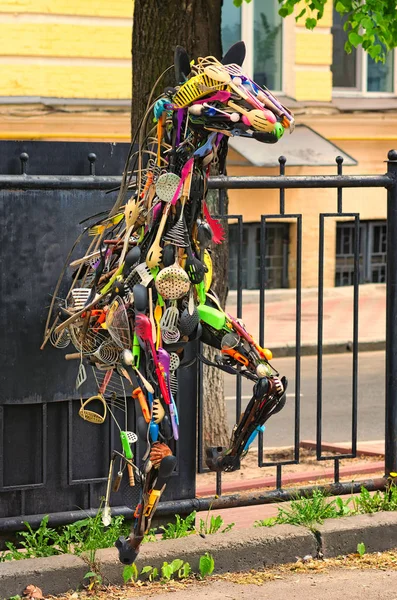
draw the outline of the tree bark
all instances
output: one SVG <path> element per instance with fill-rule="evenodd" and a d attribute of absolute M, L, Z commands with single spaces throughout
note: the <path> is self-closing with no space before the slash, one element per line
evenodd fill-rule
<path fill-rule="evenodd" d="M 221 16 L 222 0 L 135 0 L 132 51 L 133 79 L 132 102 L 132 133 L 136 132 L 143 115 L 154 84 L 163 71 L 172 65 L 175 46 L 180 45 L 186 49 L 191 59 L 211 55 L 220 59 L 222 55 L 221 38 Z M 229 436 L 227 430 L 226 407 L 224 396 L 223 373 L 214 368 L 204 367 L 204 390 L 211 390 L 210 394 L 204 391 L 204 441 L 206 445 L 226 445 Z M 214 275 L 214 285 L 223 305 L 226 303 L 228 271 L 228 251 L 227 242 L 213 249 Z M 161 94 L 166 86 L 175 86 L 174 72 L 172 68 L 158 85 L 154 98 Z M 209 208 L 213 214 L 218 212 L 218 192 L 209 192 L 208 199 Z M 206 354 L 212 361 L 216 352 L 207 347 Z"/>
<path fill-rule="evenodd" d="M 195 59 L 199 56 L 213 55 L 219 59 L 222 55 L 221 38 L 221 14 L 222 0 L 135 0 L 132 42 L 132 66 L 133 76 L 132 99 L 132 133 L 136 130 L 143 114 L 153 85 L 162 72 L 172 65 L 175 46 L 180 45 L 186 49 L 190 57 Z M 160 94 L 167 85 L 175 86 L 174 73 L 171 69 L 159 85 L 157 90 Z"/>

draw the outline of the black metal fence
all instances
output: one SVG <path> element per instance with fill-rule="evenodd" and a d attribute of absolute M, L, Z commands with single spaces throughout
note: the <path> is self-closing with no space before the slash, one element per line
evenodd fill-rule
<path fill-rule="evenodd" d="M 24 519 L 36 525 L 44 514 L 50 514 L 50 522 L 55 525 L 72 521 L 86 514 L 94 514 L 104 493 L 108 458 L 116 437 L 111 425 L 107 428 L 91 426 L 78 418 L 73 375 L 63 360 L 62 353 L 49 348 L 39 352 L 45 314 L 58 272 L 73 240 L 77 237 L 79 220 L 110 207 L 114 197 L 103 192 L 118 186 L 121 177 L 95 175 L 93 150 L 88 160 L 92 175 L 30 175 L 26 153 L 20 156 L 22 175 L 0 175 L 1 270 L 0 285 L 1 365 L 0 420 L 0 533 L 20 529 Z M 284 176 L 285 161 L 280 160 L 280 175 L 271 177 L 217 177 L 210 180 L 210 187 L 220 189 L 280 189 L 280 205 L 278 214 L 262 215 L 260 221 L 260 344 L 265 340 L 265 261 L 266 235 L 269 219 L 295 220 L 297 224 L 296 251 L 296 340 L 294 419 L 294 450 L 292 459 L 275 463 L 264 461 L 262 435 L 258 443 L 258 467 L 275 466 L 277 475 L 276 489 L 267 493 L 222 495 L 222 476 L 216 475 L 219 498 L 195 498 L 195 472 L 197 455 L 199 471 L 203 471 L 202 457 L 202 390 L 199 382 L 197 414 L 197 369 L 193 368 L 183 373 L 182 389 L 186 392 L 181 413 L 181 438 L 177 447 L 178 471 L 172 479 L 163 502 L 158 507 L 158 517 L 198 509 L 255 504 L 287 499 L 298 490 L 282 490 L 283 466 L 299 462 L 300 423 L 301 293 L 302 254 L 302 215 L 285 213 L 285 190 L 292 188 L 333 188 L 337 189 L 335 213 L 320 214 L 319 230 L 317 408 L 317 460 L 330 459 L 322 454 L 322 381 L 323 339 L 324 241 L 324 222 L 329 217 L 348 217 L 353 220 L 356 232 L 354 254 L 354 302 L 351 453 L 334 456 L 334 483 L 329 489 L 338 493 L 358 490 L 362 482 L 347 485 L 339 482 L 339 463 L 341 459 L 356 457 L 357 451 L 358 276 L 359 247 L 358 243 L 359 213 L 343 213 L 342 188 L 378 187 L 387 189 L 388 206 L 387 223 L 388 249 L 387 266 L 386 407 L 386 441 L 385 474 L 397 471 L 397 246 L 397 151 L 389 151 L 386 175 L 342 176 L 342 164 L 338 161 L 338 174 L 325 176 Z M 225 215 L 220 202 L 220 216 L 228 221 L 237 220 L 239 247 L 237 253 L 237 316 L 242 316 L 243 298 L 241 285 L 243 221 L 241 215 Z M 241 380 L 236 380 L 236 419 L 240 414 L 242 405 Z M 120 497 L 114 496 L 115 513 L 132 514 Z M 386 485 L 384 478 L 364 482 L 369 490 Z M 196 420 L 198 424 L 198 453 L 196 441 Z M 118 163 L 113 172 L 121 172 L 122 166 Z"/>

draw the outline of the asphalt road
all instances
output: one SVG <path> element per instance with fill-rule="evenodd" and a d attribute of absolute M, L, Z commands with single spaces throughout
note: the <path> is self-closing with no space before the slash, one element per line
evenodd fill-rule
<path fill-rule="evenodd" d="M 352 417 L 352 356 L 349 352 L 344 354 L 328 355 L 323 356 L 323 367 L 322 438 L 323 442 L 344 442 L 351 439 Z M 358 440 L 363 441 L 384 439 L 385 363 L 385 352 L 360 352 L 358 367 Z M 289 446 L 293 444 L 294 436 L 295 390 L 295 358 L 282 358 L 273 361 L 273 366 L 278 369 L 281 375 L 286 375 L 289 381 L 287 403 L 284 409 L 267 422 L 264 440 L 264 447 Z M 301 357 L 301 387 L 300 408 L 301 416 L 300 423 L 301 429 L 300 440 L 316 440 L 317 388 L 317 356 Z M 235 422 L 235 377 L 227 375 L 225 379 L 225 393 L 227 401 L 228 421 L 231 430 Z M 252 383 L 243 380 L 242 402 L 243 408 L 251 397 Z"/>

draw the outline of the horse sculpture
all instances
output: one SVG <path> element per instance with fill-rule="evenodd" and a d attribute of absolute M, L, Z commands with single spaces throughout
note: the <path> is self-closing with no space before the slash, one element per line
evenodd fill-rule
<path fill-rule="evenodd" d="M 78 244 L 87 236 L 91 241 L 81 258 L 72 261 L 73 280 L 65 299 L 59 301 L 58 295 L 63 273 L 56 288 L 46 324 L 44 343 L 50 340 L 55 347 L 63 348 L 72 343 L 76 352 L 65 357 L 79 360 L 76 385 L 82 397 L 79 415 L 87 421 L 101 425 L 109 413 L 120 431 L 122 452 L 113 451 L 102 518 L 104 525 L 110 524 L 110 491 L 118 489 L 123 472 L 127 469 L 131 487 L 139 483 L 140 497 L 135 510 L 135 519 L 130 536 L 117 539 L 120 559 L 125 565 L 134 562 L 144 535 L 149 529 L 157 505 L 177 462 L 170 447 L 179 436 L 179 421 L 176 400 L 180 393 L 179 407 L 183 411 L 183 390 L 178 390 L 178 369 L 183 362 L 186 344 L 197 339 L 219 350 L 214 363 L 200 357 L 205 362 L 228 373 L 240 374 L 253 382 L 252 398 L 232 432 L 229 446 L 206 448 L 207 464 L 212 471 L 232 471 L 239 468 L 240 460 L 269 417 L 281 410 L 285 403 L 287 382 L 270 364 L 272 352 L 259 346 L 240 321 L 225 313 L 211 287 L 212 274 L 211 245 L 222 243 L 224 234 L 221 224 L 211 217 L 206 203 L 207 183 L 210 167 L 216 160 L 220 173 L 224 172 L 228 138 L 236 135 L 253 138 L 265 143 L 276 143 L 286 128 L 293 130 L 294 117 L 269 91 L 258 86 L 242 69 L 245 52 L 244 42 L 238 42 L 226 54 L 221 62 L 210 56 L 191 63 L 185 50 L 177 46 L 175 57 L 176 86 L 165 90 L 159 98 L 150 100 L 137 135 L 138 151 L 130 150 L 117 199 L 109 213 L 95 217 L 79 238 Z M 128 428 L 126 417 L 130 392 L 139 404 L 141 413 L 137 420 L 137 434 L 148 445 L 140 466 L 135 464 L 132 448 L 138 436 Z M 92 370 L 98 394 L 83 401 L 83 392 L 88 370 Z M 115 479 L 113 473 L 116 459 L 121 462 Z"/>

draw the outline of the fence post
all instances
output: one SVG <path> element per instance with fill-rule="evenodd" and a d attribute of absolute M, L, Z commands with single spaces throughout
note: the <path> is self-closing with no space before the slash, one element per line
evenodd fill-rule
<path fill-rule="evenodd" d="M 385 434 L 385 472 L 386 478 L 392 473 L 397 472 L 397 246 L 396 242 L 397 238 L 397 150 L 390 150 L 388 154 L 388 175 L 394 183 L 388 188 L 387 199 L 387 265 L 386 288 L 386 408 L 385 413 L 386 417 Z"/>

